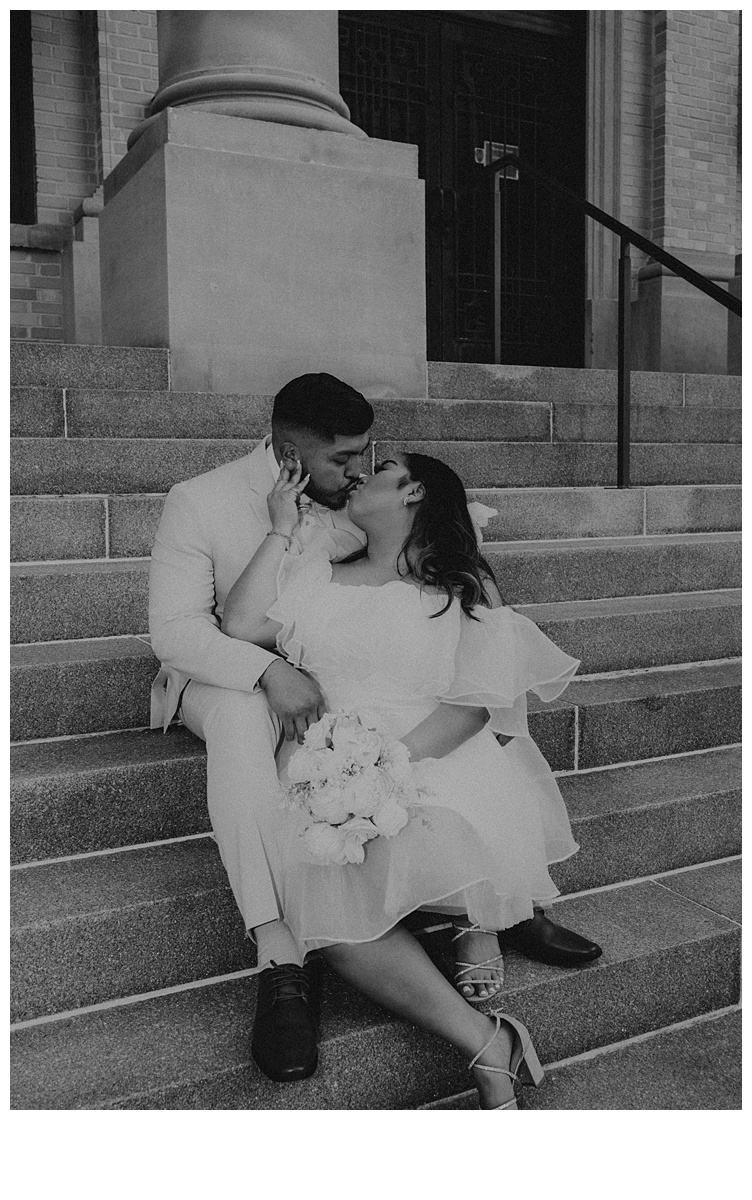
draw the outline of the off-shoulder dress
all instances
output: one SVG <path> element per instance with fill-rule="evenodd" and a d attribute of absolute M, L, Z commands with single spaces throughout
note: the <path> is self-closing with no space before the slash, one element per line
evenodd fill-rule
<path fill-rule="evenodd" d="M 487 707 L 491 717 L 484 729 L 447 756 L 416 763 L 417 780 L 428 792 L 417 814 L 396 837 L 369 840 L 363 864 L 323 865 L 308 857 L 293 821 L 282 805 L 271 810 L 261 831 L 283 913 L 303 951 L 334 943 L 367 941 L 379 937 L 407 914 L 419 909 L 455 915 L 466 913 L 484 929 L 501 930 L 532 916 L 534 907 L 559 895 L 547 868 L 577 851 L 564 803 L 550 768 L 528 733 L 526 694 L 531 689 L 546 703 L 559 697 L 580 664 L 555 646 L 530 620 L 508 607 L 475 609 L 472 621 L 455 601 L 444 615 L 433 617 L 446 604 L 446 597 L 399 580 L 378 587 L 341 584 L 332 580 L 332 566 L 323 546 L 286 560 L 280 573 L 277 601 L 266 614 L 281 625 L 276 644 L 289 661 L 311 673 L 321 685 L 329 709 L 363 712 L 397 740 L 423 720 L 440 702 Z M 502 748 L 494 734 L 512 735 L 513 740 Z M 279 762 L 282 783 L 290 744 Z"/>

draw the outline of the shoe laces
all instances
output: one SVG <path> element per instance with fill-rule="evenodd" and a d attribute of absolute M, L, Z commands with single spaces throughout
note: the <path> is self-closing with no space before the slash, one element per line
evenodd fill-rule
<path fill-rule="evenodd" d="M 309 980 L 305 970 L 295 964 L 273 965 L 263 982 L 267 1002 L 272 1005 L 284 1000 L 298 999 L 308 1002 Z"/>

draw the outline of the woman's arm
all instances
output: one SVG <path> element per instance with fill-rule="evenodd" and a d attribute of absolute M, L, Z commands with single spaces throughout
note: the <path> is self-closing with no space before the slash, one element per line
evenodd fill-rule
<path fill-rule="evenodd" d="M 292 475 L 283 464 L 277 482 L 268 497 L 269 510 L 272 521 L 272 531 L 264 540 L 228 594 L 223 613 L 221 627 L 223 632 L 232 638 L 250 642 L 271 649 L 275 647 L 279 624 L 267 618 L 266 613 L 277 599 L 277 579 L 282 560 L 299 519 L 297 500 L 308 479 L 300 480 L 301 469 L 299 463 Z"/>
<path fill-rule="evenodd" d="M 427 757 L 441 758 L 450 753 L 482 730 L 490 718 L 486 708 L 444 703 L 440 703 L 433 712 L 400 740 L 408 747 L 413 763 Z M 493 581 L 486 581 L 486 588 L 493 608 L 501 607 L 503 601 Z M 502 746 L 512 739 L 497 737 Z"/>
<path fill-rule="evenodd" d="M 440 703 L 432 713 L 407 734 L 400 739 L 409 749 L 412 762 L 416 762 L 426 757 L 440 758 L 450 753 L 482 730 L 489 718 L 488 709 L 476 707 Z"/>

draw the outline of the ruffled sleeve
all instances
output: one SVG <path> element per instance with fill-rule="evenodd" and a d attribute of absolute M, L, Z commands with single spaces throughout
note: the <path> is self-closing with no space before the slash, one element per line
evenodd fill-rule
<path fill-rule="evenodd" d="M 277 647 L 295 667 L 305 666 L 303 646 L 300 636 L 299 624 L 302 615 L 310 604 L 312 595 L 318 586 L 328 584 L 331 579 L 331 564 L 325 540 L 321 539 L 313 546 L 297 555 L 285 554 L 277 578 L 277 599 L 265 615 L 281 625 L 276 639 Z"/>
<path fill-rule="evenodd" d="M 527 736 L 527 691 L 533 691 L 545 702 L 551 702 L 561 695 L 577 671 L 580 662 L 562 651 L 527 618 L 507 606 L 495 609 L 475 608 L 474 613 L 479 619 L 474 621 L 463 615 L 455 659 L 455 673 L 449 688 L 440 698 L 444 702 L 487 707 L 490 713 L 490 727 L 494 732 L 512 736 Z"/>

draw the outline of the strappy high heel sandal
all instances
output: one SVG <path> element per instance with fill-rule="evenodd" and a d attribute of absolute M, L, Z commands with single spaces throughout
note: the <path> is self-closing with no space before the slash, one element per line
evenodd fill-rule
<path fill-rule="evenodd" d="M 457 960 L 455 964 L 457 968 L 454 975 L 454 986 L 468 1003 L 477 1004 L 488 1001 L 501 990 L 504 980 L 504 963 L 503 956 L 500 950 L 499 954 L 481 962 L 469 963 Z M 491 987 L 492 981 L 473 977 L 470 973 L 484 968 L 488 968 L 495 971 L 498 977 L 498 985 L 486 996 L 479 996 L 476 991 L 471 995 L 466 995 L 463 991 L 463 986 L 472 985 L 473 987 L 482 986 Z M 453 922 L 454 935 L 451 942 L 456 941 L 465 934 L 477 932 L 496 936 L 496 931 L 483 930 L 478 924 L 463 925 Z"/>
<path fill-rule="evenodd" d="M 507 1014 L 496 1014 L 494 1018 L 496 1025 L 494 1032 L 491 1037 L 469 1063 L 469 1069 L 477 1068 L 490 1073 L 507 1074 L 512 1081 L 514 1093 L 512 1099 L 500 1105 L 495 1106 L 491 1111 L 508 1109 L 517 1104 L 522 1086 L 531 1086 L 538 1087 L 544 1078 L 544 1072 L 527 1029 L 523 1024 Z M 483 1064 L 478 1061 L 495 1039 L 503 1023 L 511 1027 L 513 1034 L 513 1041 L 509 1069 Z"/>

